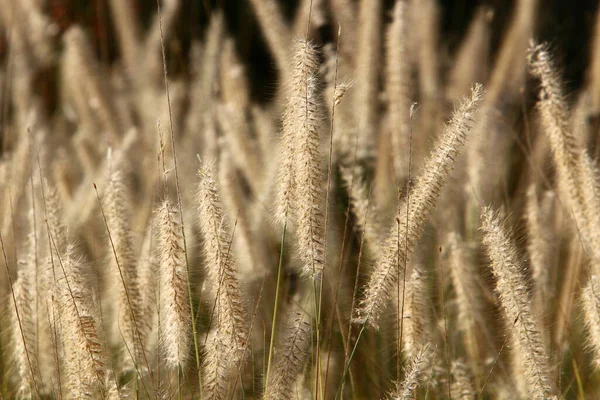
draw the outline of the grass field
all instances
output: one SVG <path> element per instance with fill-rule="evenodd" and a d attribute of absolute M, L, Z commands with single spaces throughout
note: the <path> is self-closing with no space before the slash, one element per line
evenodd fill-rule
<path fill-rule="evenodd" d="M 557 1 L 517 0 L 505 6 L 496 2 L 417 0 L 250 0 L 228 3 L 183 0 L 133 1 L 0 0 L 0 131 L 0 399 L 539 399 L 600 399 L 600 8 L 593 1 L 582 2 L 576 11 Z"/>

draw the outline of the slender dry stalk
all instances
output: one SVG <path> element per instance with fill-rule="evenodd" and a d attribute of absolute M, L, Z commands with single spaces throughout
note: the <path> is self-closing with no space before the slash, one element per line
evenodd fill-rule
<path fill-rule="evenodd" d="M 190 306 L 187 283 L 189 278 L 186 266 L 182 233 L 178 212 L 169 200 L 164 200 L 156 212 L 155 221 L 157 240 L 157 251 L 159 255 L 160 295 L 160 305 L 161 321 L 159 345 L 163 356 L 163 360 L 167 368 L 174 370 L 185 367 L 192 347 Z"/>
<path fill-rule="evenodd" d="M 311 39 L 327 22 L 326 17 L 326 10 L 325 6 L 326 0 L 302 0 L 299 5 L 298 8 L 293 25 L 293 31 L 296 36 L 306 36 Z"/>
<path fill-rule="evenodd" d="M 353 0 L 329 0 L 333 17 L 337 21 L 339 26 L 341 26 L 345 36 L 341 42 L 341 51 L 343 58 L 348 60 L 348 61 L 352 66 L 354 63 L 354 59 L 356 55 L 355 51 L 356 47 L 356 31 L 351 28 L 356 26 L 357 16 L 356 7 Z"/>
<path fill-rule="evenodd" d="M 483 208 L 481 216 L 482 220 L 483 242 L 491 262 L 492 271 L 497 281 L 496 287 L 505 317 L 505 323 L 509 327 L 514 325 L 512 339 L 515 355 L 521 361 L 526 381 L 526 387 L 530 396 L 541 399 L 558 399 L 558 392 L 553 377 L 548 346 L 544 339 L 541 321 L 533 313 L 529 293 L 524 274 L 524 268 L 513 243 L 498 217 L 490 208 Z"/>
<path fill-rule="evenodd" d="M 395 224 L 392 228 L 364 291 L 364 297 L 361 301 L 358 309 L 356 321 L 367 322 L 372 326 L 377 326 L 377 320 L 388 301 L 396 284 L 396 279 L 403 279 L 404 270 L 399 275 L 396 269 L 404 267 L 424 229 L 430 214 L 435 206 L 436 201 L 453 167 L 455 158 L 464 142 L 474 114 L 482 98 L 483 93 L 481 85 L 474 85 L 470 97 L 464 99 L 458 108 L 454 112 L 452 117 L 445 129 L 438 139 L 438 143 L 425 163 L 423 170 L 410 196 L 410 203 L 405 201 L 399 206 Z"/>
<path fill-rule="evenodd" d="M 308 316 L 303 312 L 290 312 L 287 324 L 286 332 L 279 345 L 276 349 L 273 371 L 269 376 L 269 381 L 265 383 L 265 392 L 262 399 L 269 400 L 280 400 L 278 399 L 290 400 L 295 398 L 295 389 L 299 374 L 301 373 L 307 360 L 311 342 L 310 331 L 310 324 Z"/>
<path fill-rule="evenodd" d="M 160 5 L 160 15 L 155 16 L 145 41 L 144 51 L 140 54 L 143 56 L 143 65 L 138 65 L 138 70 L 143 66 L 144 78 L 148 81 L 140 87 L 147 92 L 152 89 L 160 90 L 162 86 L 164 77 L 162 50 L 162 44 L 169 41 L 173 32 L 181 6 L 181 0 L 163 0 Z"/>

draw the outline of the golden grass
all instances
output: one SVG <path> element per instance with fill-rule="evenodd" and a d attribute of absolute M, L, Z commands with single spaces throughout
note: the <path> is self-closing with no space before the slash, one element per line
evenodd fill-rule
<path fill-rule="evenodd" d="M 0 274 L 0 399 L 353 399 L 591 399 L 600 397 L 600 182 L 596 155 L 600 36 L 597 32 L 583 90 L 570 96 L 552 48 L 532 42 L 540 15 L 537 0 L 518 0 L 502 42 L 492 55 L 492 9 L 478 8 L 456 54 L 446 55 L 438 1 L 396 1 L 387 16 L 383 0 L 302 0 L 292 20 L 278 0 L 249 0 L 246 8 L 254 15 L 278 73 L 269 102 L 258 101 L 251 67 L 240 52 L 240 37 L 231 35 L 224 9 L 211 12 L 202 40 L 193 42 L 184 73 L 171 73 L 181 1 L 160 1 L 148 29 L 144 29 L 129 1 L 108 1 L 118 45 L 115 63 L 96 58 L 87 29 L 76 24 L 60 33 L 37 1 L 4 0 L 0 2 L 0 22 L 8 33 L 8 56 L 0 68 L 3 90 L 0 229 L 3 268 Z M 43 74 L 55 74 L 58 89 L 51 108 L 35 86 Z"/>

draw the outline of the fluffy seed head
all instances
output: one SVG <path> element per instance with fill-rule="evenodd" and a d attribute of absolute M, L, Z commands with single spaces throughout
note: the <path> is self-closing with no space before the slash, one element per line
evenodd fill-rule
<path fill-rule="evenodd" d="M 405 265 L 424 229 L 430 214 L 434 208 L 438 197 L 453 167 L 455 159 L 464 142 L 474 114 L 483 97 L 483 88 L 478 84 L 472 88 L 470 97 L 465 98 L 454 112 L 450 121 L 441 135 L 436 146 L 427 160 L 420 176 L 414 188 L 400 205 L 397 212 L 396 221 L 386 241 L 382 252 L 366 287 L 364 299 L 361 301 L 355 321 L 363 323 L 367 321 L 376 328 L 378 319 L 391 295 L 397 279 L 402 279 L 404 271 L 399 274 L 395 271 Z"/>
<path fill-rule="evenodd" d="M 172 206 L 169 200 L 165 200 L 156 212 L 157 251 L 159 255 L 160 287 L 161 333 L 160 344 L 164 356 L 164 360 L 168 368 L 173 369 L 184 367 L 191 349 L 191 319 L 188 289 L 188 274 L 185 257 L 184 245 L 178 211 Z"/>
<path fill-rule="evenodd" d="M 492 271 L 497 281 L 496 287 L 505 316 L 506 325 L 514 330 L 513 336 L 514 350 L 524 366 L 528 393 L 535 398 L 548 399 L 556 395 L 556 389 L 552 378 L 548 348 L 542 335 L 541 324 L 533 314 L 528 290 L 524 274 L 524 269 L 515 247 L 497 215 L 489 208 L 483 208 L 481 216 L 482 220 L 483 242 L 491 262 Z"/>

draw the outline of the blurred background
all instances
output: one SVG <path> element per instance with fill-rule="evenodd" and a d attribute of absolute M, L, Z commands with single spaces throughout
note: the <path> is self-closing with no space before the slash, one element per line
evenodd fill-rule
<path fill-rule="evenodd" d="M 253 100 L 261 102 L 269 100 L 275 95 L 278 75 L 274 62 L 267 48 L 251 4 L 247 1 L 180 0 L 175 23 L 166 46 L 170 75 L 190 74 L 190 48 L 194 39 L 202 40 L 209 22 L 211 13 L 218 8 L 224 11 L 226 30 L 234 38 L 239 56 L 246 65 Z M 559 57 L 568 90 L 573 91 L 580 87 L 589 56 L 595 16 L 598 5 L 597 0 L 550 0 L 544 2 L 537 16 L 536 38 L 540 41 L 549 41 Z M 75 23 L 83 26 L 88 32 L 98 59 L 109 65 L 119 58 L 119 47 L 107 0 L 34 0 L 56 25 L 59 33 L 55 41 L 56 47 L 60 48 L 60 35 Z M 440 44 L 442 66 L 449 66 L 460 44 L 477 9 L 483 7 L 488 11 L 491 36 L 490 41 L 490 56 L 494 55 L 500 44 L 515 6 L 515 0 L 478 1 L 474 0 L 445 0 L 438 2 L 440 13 Z M 142 30 L 149 30 L 158 5 L 152 0 L 122 0 L 131 3 Z M 51 66 L 40 73 L 38 89 L 47 93 L 48 106 L 52 106 L 56 83 Z M 321 43 L 334 41 L 338 26 L 332 26 L 333 19 L 328 16 L 316 32 L 316 40 Z M 278 0 L 281 10 L 291 24 L 299 9 L 299 0 Z M 0 46 L 0 54 L 5 64 L 7 51 L 7 33 L 4 29 Z M 386 0 L 383 19 L 386 23 L 390 21 L 394 0 Z"/>

